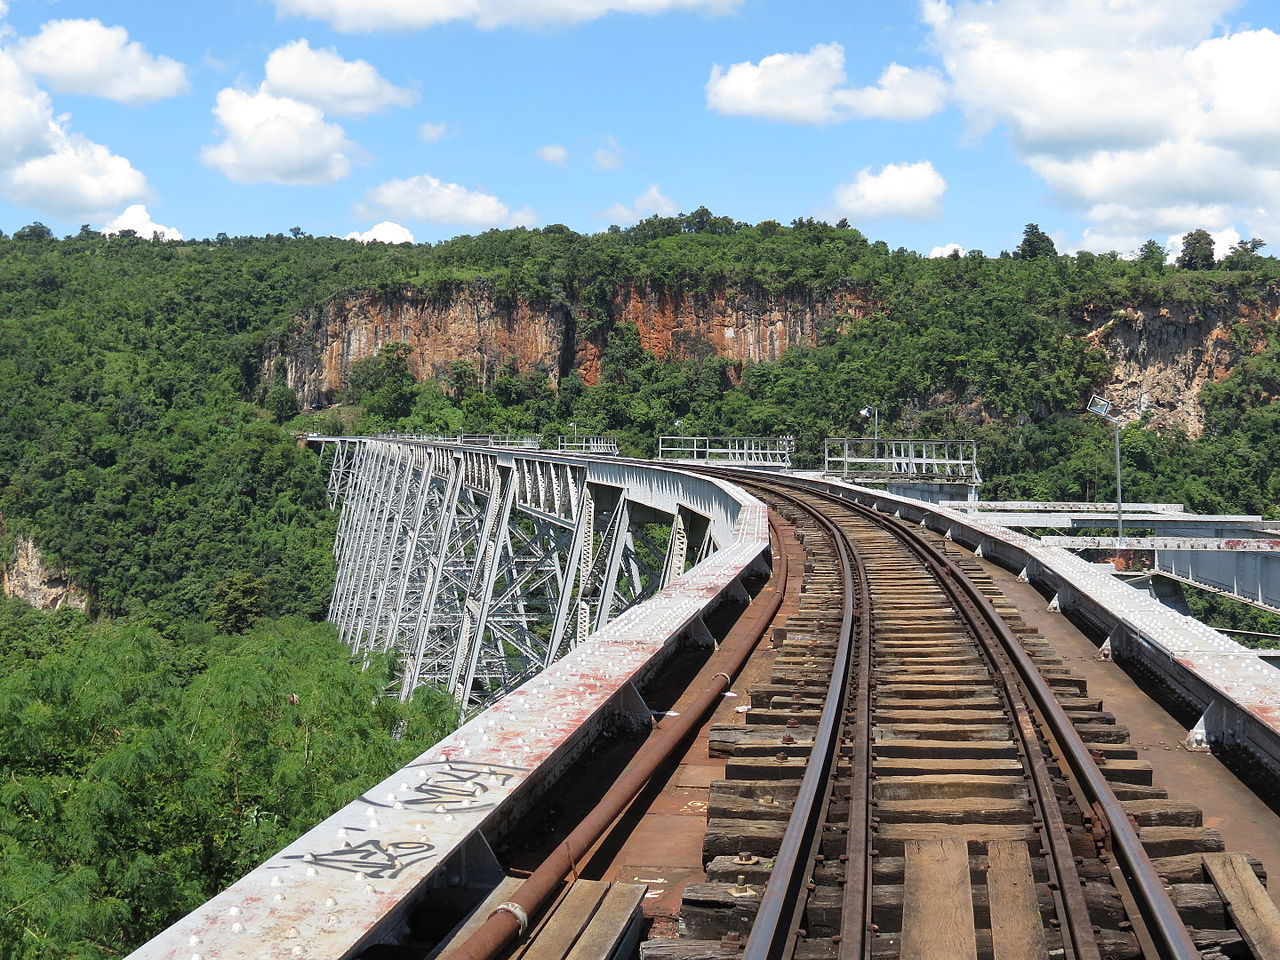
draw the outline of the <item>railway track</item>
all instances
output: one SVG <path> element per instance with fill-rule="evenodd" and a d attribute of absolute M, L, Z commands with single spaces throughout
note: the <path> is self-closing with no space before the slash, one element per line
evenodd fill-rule
<path fill-rule="evenodd" d="M 1003 602 L 977 563 L 928 533 L 805 485 L 730 476 L 772 507 L 796 542 L 778 550 L 804 569 L 802 590 L 774 600 L 769 663 L 747 690 L 749 706 L 730 724 L 721 708 L 706 737 L 711 752 L 724 757 L 724 777 L 710 784 L 702 857 L 706 879 L 683 889 L 679 936 L 650 939 L 640 945 L 641 960 L 892 960 L 1065 958 L 1069 960 L 1189 960 L 1200 956 L 1272 959 L 1280 939 L 1280 914 L 1251 919 L 1245 915 L 1257 904 L 1256 860 L 1222 852 L 1222 841 L 1194 805 L 1171 801 L 1128 741 L 1128 733 Z M 566 843 L 566 872 L 588 879 L 610 879 L 607 865 L 589 862 L 597 837 Z M 447 960 L 482 960 L 501 951 L 480 951 L 476 937 Z"/>
<path fill-rule="evenodd" d="M 755 960 L 797 957 L 944 957 L 1189 958 L 1229 949 L 1233 931 L 1189 933 L 1185 919 L 1198 899 L 1213 902 L 1215 890 L 1194 863 L 1222 849 L 1193 806 L 1168 800 L 1110 715 L 1036 638 L 1020 637 L 936 537 L 817 492 L 746 483 L 749 488 L 787 518 L 804 541 L 807 576 L 800 612 L 775 631 L 776 656 L 769 682 L 753 686 L 747 724 L 713 731 L 712 744 L 729 754 L 725 780 L 714 785 L 705 848 L 709 882 L 686 891 L 684 924 L 691 940 L 720 935 L 722 951 Z M 667 940 L 645 946 L 650 960 L 704 956 Z M 1143 841 L 1172 855 L 1153 864 Z M 1197 882 L 1166 890 L 1168 876 Z"/>

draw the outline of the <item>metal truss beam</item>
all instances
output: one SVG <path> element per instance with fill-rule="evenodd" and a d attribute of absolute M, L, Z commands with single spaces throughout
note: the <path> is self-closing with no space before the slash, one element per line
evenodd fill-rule
<path fill-rule="evenodd" d="M 424 684 L 445 690 L 469 712 L 488 705 L 587 639 L 628 608 L 648 597 L 716 549 L 715 524 L 692 504 L 682 503 L 659 485 L 637 500 L 623 466 L 597 465 L 555 453 L 376 438 L 317 438 L 332 454 L 328 489 L 332 504 L 342 509 L 334 548 L 338 571 L 329 616 L 358 659 L 391 652 L 398 666 L 390 694 L 407 701 Z"/>

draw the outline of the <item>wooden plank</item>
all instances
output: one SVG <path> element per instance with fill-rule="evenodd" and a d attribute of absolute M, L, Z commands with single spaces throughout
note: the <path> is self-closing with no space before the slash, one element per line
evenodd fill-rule
<path fill-rule="evenodd" d="M 1039 960 L 1047 957 L 1047 948 L 1028 848 L 1025 843 L 996 840 L 988 845 L 988 871 L 987 878 L 994 960 Z"/>
<path fill-rule="evenodd" d="M 967 843 L 963 838 L 949 838 L 938 840 L 908 840 L 905 845 L 904 919 L 900 960 L 976 960 L 977 950 L 972 901 Z"/>
<path fill-rule="evenodd" d="M 522 960 L 563 960 L 591 919 L 608 889 L 606 882 L 577 880 L 573 883 L 568 892 L 533 935 L 513 957 Z"/>
<path fill-rule="evenodd" d="M 1237 928 L 1257 960 L 1280 960 L 1280 911 L 1270 899 L 1245 856 L 1235 854 L 1205 855 L 1204 864 L 1210 878 L 1220 893 Z"/>
<path fill-rule="evenodd" d="M 594 916 L 567 956 L 566 960 L 612 960 L 612 958 L 633 956 L 638 946 L 641 922 L 641 905 L 648 886 L 641 884 L 615 883 L 610 884 Z"/>

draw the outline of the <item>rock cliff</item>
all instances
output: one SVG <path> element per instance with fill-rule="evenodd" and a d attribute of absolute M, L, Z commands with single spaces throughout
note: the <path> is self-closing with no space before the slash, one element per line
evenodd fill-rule
<path fill-rule="evenodd" d="M 0 565 L 0 594 L 22 600 L 41 610 L 54 610 L 65 606 L 87 612 L 90 605 L 90 597 L 69 579 L 65 572 L 54 570 L 47 565 L 33 540 L 19 535 L 15 539 L 13 550 L 8 562 Z M 0 517 L 0 534 L 5 525 Z"/>
<path fill-rule="evenodd" d="M 608 311 L 612 320 L 583 336 L 571 309 L 538 309 L 522 298 L 503 303 L 487 281 L 461 283 L 451 294 L 436 297 L 408 285 L 389 294 L 357 289 L 298 316 L 287 336 L 268 350 L 261 371 L 265 378 L 282 362 L 289 383 L 304 405 L 327 404 L 344 385 L 351 363 L 376 353 L 385 343 L 404 342 L 413 347 L 408 363 L 418 379 L 444 376 L 453 361 L 470 361 L 487 384 L 504 361 L 513 359 L 520 370 L 540 370 L 556 380 L 576 369 L 588 385 L 598 382 L 607 330 L 617 321 L 635 324 L 644 347 L 661 357 L 688 357 L 715 354 L 743 362 L 773 360 L 791 346 L 816 344 L 820 332 L 848 318 L 863 319 L 878 307 L 851 284 L 824 295 L 778 296 L 759 289 L 717 289 L 710 292 L 669 293 L 633 284 L 615 289 Z M 1204 429 L 1200 388 L 1229 374 L 1242 356 L 1260 349 L 1260 322 L 1280 318 L 1280 294 L 1273 293 L 1248 306 L 1226 299 L 1208 308 L 1182 304 L 1142 304 L 1115 310 L 1087 309 L 1080 319 L 1085 337 L 1110 357 L 1114 376 L 1099 388 L 1118 404 L 1126 421 L 1149 415 L 1153 427 L 1183 426 L 1194 437 Z"/>
<path fill-rule="evenodd" d="M 1194 438 L 1204 430 L 1204 411 L 1199 399 L 1203 386 L 1227 378 L 1243 356 L 1261 351 L 1266 345 L 1261 321 L 1273 322 L 1280 317 L 1280 297 L 1273 293 L 1254 305 L 1230 302 L 1209 306 L 1147 304 L 1115 310 L 1103 318 L 1085 314 L 1088 341 L 1104 350 L 1112 362 L 1113 376 L 1105 386 L 1106 396 L 1118 405 L 1122 419 L 1129 423 L 1148 416 L 1150 425 L 1158 429 L 1181 425 Z"/>
<path fill-rule="evenodd" d="M 513 303 L 501 302 L 488 282 L 477 281 L 461 285 L 451 296 L 437 297 L 408 286 L 389 294 L 360 290 L 347 293 L 297 317 L 286 339 L 267 350 L 262 369 L 264 377 L 281 361 L 289 384 L 305 406 L 327 403 L 344 384 L 352 362 L 376 353 L 385 343 L 404 342 L 414 348 L 408 359 L 412 373 L 419 379 L 446 374 L 450 364 L 459 360 L 473 363 L 483 382 L 489 382 L 503 361 L 512 358 L 521 370 L 543 370 L 555 380 L 576 369 L 588 384 L 597 383 L 606 330 L 579 337 L 576 321 L 568 310 L 539 310 L 518 296 Z M 775 359 L 790 346 L 816 343 L 819 332 L 845 316 L 863 317 L 872 307 L 852 286 L 823 297 L 782 297 L 755 290 L 720 290 L 709 293 L 669 294 L 634 285 L 616 289 L 610 311 L 614 320 L 634 323 L 645 348 L 660 356 L 686 357 L 713 353 L 748 362 Z"/>

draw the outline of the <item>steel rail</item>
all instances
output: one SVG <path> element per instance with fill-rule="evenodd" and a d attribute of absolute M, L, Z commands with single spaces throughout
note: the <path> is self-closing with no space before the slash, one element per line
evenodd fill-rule
<path fill-rule="evenodd" d="M 956 599 L 965 598 L 958 608 L 971 607 L 979 619 L 972 623 L 977 639 L 997 642 L 990 650 L 993 667 L 1002 668 L 996 650 L 1011 662 L 1032 704 L 1061 750 L 1062 758 L 1105 822 L 1113 850 L 1141 916 L 1133 919 L 1147 928 L 1162 960 L 1198 960 L 1200 955 L 1124 809 L 1038 667 L 987 597 L 970 581 L 958 564 L 905 523 L 816 483 L 777 480 L 727 471 L 706 470 L 743 483 L 759 485 L 777 494 L 787 489 L 802 490 L 854 509 L 858 514 L 889 531 L 917 553 L 939 577 L 939 581 Z M 1062 874 L 1061 891 L 1070 924 L 1071 948 L 1080 960 L 1099 956 L 1070 851 L 1055 851 L 1050 847 L 1051 857 Z M 1033 778 L 1047 824 L 1050 817 L 1061 823 L 1061 815 L 1047 770 L 1040 764 L 1033 764 Z M 763 900 L 746 949 L 751 950 L 753 940 L 766 940 L 766 932 L 758 932 L 762 918 L 776 927 L 778 910 L 766 917 Z M 842 933 L 857 921 L 842 919 L 841 957 L 860 960 L 865 956 L 865 938 L 857 938 L 860 946 L 845 952 Z M 744 956 L 744 960 L 779 960 L 781 952 Z M 783 934 L 773 929 L 767 936 L 794 942 L 794 930 L 790 928 Z M 1033 734 L 1024 708 L 1017 727 Z M 795 813 L 783 840 L 784 846 L 799 817 Z M 797 886 L 801 877 L 788 877 L 787 889 Z M 795 810 L 807 818 L 813 814 L 801 810 L 798 797 Z M 859 919 L 864 926 L 870 919 L 865 911 Z M 774 875 L 779 874 L 780 860 L 775 862 Z"/>
<path fill-rule="evenodd" d="M 993 606 L 952 559 L 948 557 L 904 523 L 839 495 L 826 493 L 839 501 L 852 505 L 928 555 L 943 575 L 968 597 L 1015 666 L 1034 704 L 1063 750 L 1063 758 L 1103 815 L 1114 849 L 1149 931 L 1153 933 L 1160 955 L 1168 960 L 1198 960 L 1200 955 L 1125 811 L 1051 688 L 1028 653 Z"/>
<path fill-rule="evenodd" d="M 831 789 L 831 774 L 840 743 L 850 684 L 852 638 L 855 600 L 853 552 L 837 525 L 791 496 L 787 498 L 802 506 L 830 535 L 841 561 L 843 587 L 842 621 L 832 669 L 831 685 L 815 732 L 813 752 L 800 783 L 793 808 L 743 952 L 743 960 L 785 960 L 792 955 L 800 930 L 800 923 L 806 899 L 803 894 L 821 835 L 821 826 Z M 758 484 L 776 494 L 777 490 L 762 483 Z"/>
<path fill-rule="evenodd" d="M 1062 813 L 1048 768 L 1048 764 L 1019 683 L 1000 638 L 985 610 L 990 604 L 954 561 L 936 549 L 914 530 L 899 523 L 885 523 L 883 516 L 860 505 L 854 505 L 865 518 L 876 522 L 897 538 L 920 559 L 949 597 L 984 651 L 1012 716 L 1023 758 L 1030 772 L 1030 784 L 1042 816 L 1040 828 L 1056 888 L 1053 893 L 1069 939 L 1063 942 L 1065 956 L 1077 960 L 1102 960 Z M 1004 620 L 992 608 L 991 612 L 1002 625 Z"/>
<path fill-rule="evenodd" d="M 780 608 L 789 583 L 787 555 L 778 549 L 772 578 L 730 630 L 728 635 L 690 683 L 692 689 L 700 679 L 709 684 L 679 716 L 662 721 L 600 801 L 513 893 L 511 897 L 479 925 L 464 942 L 443 952 L 443 960 L 491 960 L 530 929 L 531 923 L 565 880 L 642 790 L 653 775 L 717 705 L 745 665 Z M 781 542 L 772 517 L 769 522 L 776 542 Z"/>

